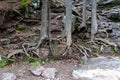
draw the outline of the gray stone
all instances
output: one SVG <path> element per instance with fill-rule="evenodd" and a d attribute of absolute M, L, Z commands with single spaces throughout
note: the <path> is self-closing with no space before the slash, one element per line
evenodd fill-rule
<path fill-rule="evenodd" d="M 32 74 L 36 76 L 40 76 L 45 69 L 43 66 L 35 66 L 30 69 L 30 70 Z"/>
<path fill-rule="evenodd" d="M 42 76 L 48 79 L 55 79 L 55 78 L 57 71 L 55 68 L 47 68 L 43 71 Z"/>
<path fill-rule="evenodd" d="M 120 74 L 119 76 L 120 72 L 120 58 L 116 57 L 112 58 L 114 57 L 100 57 L 96 58 L 93 58 L 88 60 L 84 65 L 80 65 L 80 67 L 76 68 L 78 69 L 73 70 L 72 75 L 75 79 L 84 80 L 120 80 Z"/>
<path fill-rule="evenodd" d="M 77 69 L 79 70 L 74 70 L 72 74 L 75 79 L 86 80 L 119 80 L 120 79 L 120 75 L 118 74 L 120 74 L 120 70 L 118 70 L 112 69 L 114 70 L 106 69 L 93 69 L 89 70 Z M 114 73 L 114 74 L 113 75 L 113 73 Z"/>
<path fill-rule="evenodd" d="M 15 80 L 16 78 L 16 76 L 12 73 L 8 73 L 10 72 L 6 73 L 3 73 L 2 76 L 2 80 Z"/>
<path fill-rule="evenodd" d="M 112 54 L 111 53 L 111 47 L 105 47 L 105 49 L 104 47 L 102 51 L 101 51 L 103 54 L 108 53 Z"/>

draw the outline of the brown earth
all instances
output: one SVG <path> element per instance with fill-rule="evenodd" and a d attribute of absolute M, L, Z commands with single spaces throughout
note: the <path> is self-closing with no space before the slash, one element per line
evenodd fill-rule
<path fill-rule="evenodd" d="M 22 49 L 22 44 L 27 41 L 32 42 L 30 43 L 35 42 L 36 38 L 38 39 L 39 34 L 40 30 L 40 22 L 38 22 L 39 20 L 36 21 L 31 24 L 30 24 L 32 21 L 29 22 L 30 19 L 27 19 L 26 22 L 20 22 L 19 23 L 16 18 L 14 19 L 9 18 L 10 20 L 10 23 L 8 23 L 9 21 L 6 21 L 5 18 L 6 13 L 12 9 L 20 9 L 21 7 L 19 4 L 19 0 L 14 0 L 8 1 L 10 0 L 3 0 L 5 1 L 0 1 L 0 28 L 4 26 L 5 26 L 8 28 L 4 30 L 3 28 L 1 29 L 0 30 L 0 53 L 7 53 L 3 55 L 5 55 L 8 54 L 14 50 L 18 49 Z M 81 59 L 80 57 L 83 57 L 83 54 L 80 54 L 80 53 L 76 48 L 72 47 L 72 53 L 69 58 L 65 58 L 61 58 L 56 61 L 52 63 L 44 64 L 41 66 L 48 67 L 55 67 L 58 71 L 58 76 L 59 80 L 74 80 L 72 76 L 71 77 L 72 70 L 76 68 L 78 66 Z M 1 69 L 0 70 L 0 74 L 4 73 L 5 72 L 9 72 L 16 73 L 17 78 L 19 78 L 16 80 L 38 80 L 38 79 L 42 80 L 42 78 L 40 77 L 33 76 L 29 71 L 30 65 L 26 64 L 20 60 L 21 63 L 17 62 L 15 65 L 13 64 Z M 64 13 L 59 13 L 56 15 L 55 13 L 55 15 L 53 14 L 52 18 L 53 18 L 51 22 L 52 26 L 52 37 L 56 39 L 57 36 L 61 35 L 62 31 L 61 33 L 62 26 L 63 28 L 62 18 L 64 15 Z M 59 54 L 62 52 L 64 52 L 65 48 L 65 41 L 64 39 L 60 42 L 56 40 L 52 43 L 54 43 L 52 48 L 54 49 L 55 56 L 61 55 Z M 89 48 L 92 46 L 85 43 L 89 41 L 88 40 L 84 41 L 79 38 L 85 39 L 82 37 L 86 37 L 85 34 L 86 33 L 81 33 L 80 36 L 73 35 L 73 42 L 77 42 L 77 44 L 80 44 L 84 46 L 84 45 L 88 47 Z M 25 31 L 18 31 L 15 29 L 17 25 L 21 25 L 25 27 Z M 2 42 L 7 39 L 10 42 L 6 45 L 2 45 Z M 96 57 L 96 55 L 89 53 L 90 57 Z M 113 54 L 107 54 L 102 54 L 103 56 L 107 56 L 112 55 L 113 57 Z M 43 46 L 41 47 L 47 49 L 48 49 L 47 44 Z M 16 23 L 18 22 L 18 24 L 14 26 L 15 22 Z M 120 54 L 114 54 L 118 56 Z M 64 60 L 60 60 L 62 59 L 66 59 Z M 65 60 L 67 59 L 69 60 Z"/>

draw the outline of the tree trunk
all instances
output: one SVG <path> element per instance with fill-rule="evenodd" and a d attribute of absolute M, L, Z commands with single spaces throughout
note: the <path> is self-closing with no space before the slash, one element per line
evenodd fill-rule
<path fill-rule="evenodd" d="M 38 48 L 44 39 L 48 37 L 47 35 L 47 31 L 48 21 L 48 4 L 49 0 L 42 0 L 42 12 L 41 25 L 40 38 L 38 44 L 37 43 L 37 48 Z"/>
<path fill-rule="evenodd" d="M 72 19 L 72 0 L 66 0 L 66 19 L 65 28 L 66 32 L 67 44 L 66 42 L 68 49 L 69 49 L 72 42 L 71 35 L 71 27 L 72 23 L 71 25 Z"/>
<path fill-rule="evenodd" d="M 97 14 L 96 16 L 97 5 L 95 0 L 90 1 L 92 2 L 92 19 L 91 32 L 91 40 L 95 39 L 94 38 L 94 34 L 97 33 L 98 28 L 97 21 Z"/>
<path fill-rule="evenodd" d="M 85 27 L 86 27 L 86 3 L 87 5 L 86 0 L 83 0 L 83 4 L 82 13 L 82 23 L 80 27 L 80 28 Z"/>

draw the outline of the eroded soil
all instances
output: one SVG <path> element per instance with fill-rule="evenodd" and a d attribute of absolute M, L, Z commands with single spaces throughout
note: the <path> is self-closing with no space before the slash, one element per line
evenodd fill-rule
<path fill-rule="evenodd" d="M 7 26 L 10 26 L 7 30 L 1 31 L 0 36 L 0 54 L 5 55 L 9 54 L 10 53 L 14 50 L 18 49 L 22 49 L 22 44 L 28 41 L 29 42 L 34 43 L 38 39 L 40 31 L 40 22 L 38 22 L 39 20 L 36 21 L 31 24 L 32 21 L 27 20 L 19 23 L 16 18 L 15 19 L 9 21 L 13 21 Z M 72 71 L 79 66 L 81 59 L 82 56 L 83 58 L 83 54 L 79 54 L 81 53 L 76 49 L 73 46 L 72 48 L 72 53 L 74 53 L 70 55 L 70 59 L 71 58 L 73 59 L 63 60 L 58 60 L 52 63 L 42 64 L 42 66 L 47 67 L 53 67 L 57 69 L 58 71 L 57 79 L 55 80 L 75 80 L 72 75 Z M 15 63 L 17 64 L 8 65 L 7 67 L 3 68 L 0 69 L 0 75 L 3 73 L 7 72 L 11 72 L 15 74 L 17 76 L 17 80 L 44 80 L 43 77 L 39 76 L 39 77 L 32 75 L 29 70 L 31 66 L 30 65 L 23 62 L 21 58 L 20 62 Z M 62 32 L 60 31 L 64 28 L 63 27 L 62 19 L 64 15 L 63 11 L 62 13 L 54 14 L 53 14 L 51 23 L 52 25 L 52 37 L 55 38 L 58 36 L 60 36 Z M 5 0 L 0 2 L 0 11 L 6 11 L 14 8 L 16 9 L 20 8 L 19 3 L 16 1 L 20 1 L 18 0 L 13 1 L 13 0 L 9 2 L 9 0 Z M 61 52 L 64 52 L 65 48 L 65 39 L 64 39 L 60 42 L 56 40 L 52 43 L 54 43 L 52 47 L 53 47 L 55 55 L 56 56 L 60 55 Z M 78 37 L 78 33 L 74 35 L 73 36 L 73 41 L 83 46 L 85 45 L 86 46 L 89 48 L 91 47 L 91 45 L 87 45 L 89 44 L 85 43 L 89 41 L 89 39 L 83 40 L 85 36 L 84 37 L 85 33 L 81 33 Z M 20 31 L 16 30 L 16 23 L 17 21 L 18 23 L 17 25 L 21 25 L 25 27 L 25 31 Z M 117 32 L 115 30 L 115 34 L 119 36 L 116 38 L 113 38 L 113 41 L 119 42 L 120 41 L 120 37 L 119 37 L 120 32 L 118 29 Z M 5 24 L 9 22 L 4 23 L 4 14 L 2 14 L 2 17 L 0 14 L 0 20 L 1 18 L 0 24 Z M 107 53 L 109 54 L 101 53 L 103 54 L 98 54 L 104 56 L 109 56 L 109 55 L 113 56 L 115 55 L 119 56 L 119 54 L 115 54 Z M 104 21 L 106 20 L 106 22 L 111 20 L 105 19 L 107 18 L 104 16 L 102 16 L 102 20 L 100 21 Z M 48 49 L 47 44 L 46 45 L 42 45 L 41 49 L 42 48 Z M 97 56 L 91 53 L 90 54 L 90 58 L 96 57 Z M 1 44 L 5 41 L 7 41 L 7 44 Z M 90 38 L 89 34 L 87 38 Z M 0 25 L 0 27 L 2 26 L 4 25 Z M 15 27 L 14 25 L 15 23 Z M 12 26 L 14 27 L 11 27 Z M 96 52 L 97 54 L 97 51 Z"/>

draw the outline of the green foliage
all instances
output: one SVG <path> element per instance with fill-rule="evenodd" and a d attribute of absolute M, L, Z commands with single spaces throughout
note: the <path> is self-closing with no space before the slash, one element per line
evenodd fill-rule
<path fill-rule="evenodd" d="M 27 56 L 24 56 L 24 60 L 26 64 L 27 63 L 31 65 L 32 66 L 36 66 L 41 64 L 41 61 L 37 59 Z"/>
<path fill-rule="evenodd" d="M 29 63 L 32 59 L 30 58 L 32 57 L 24 56 L 24 61 Z"/>
<path fill-rule="evenodd" d="M 29 6 L 31 2 L 31 0 L 21 0 L 20 3 L 21 6 L 25 7 L 25 17 L 28 18 L 29 14 L 28 15 L 29 11 Z"/>
<path fill-rule="evenodd" d="M 101 45 L 98 44 L 97 47 L 97 53 L 100 53 Z"/>
<path fill-rule="evenodd" d="M 111 45 L 111 50 L 112 54 L 113 54 L 117 53 L 114 47 L 112 46 Z"/>
<path fill-rule="evenodd" d="M 8 60 L 7 59 L 3 59 L 1 60 L 0 61 L 0 68 L 2 68 L 6 66 L 7 64 L 8 66 Z"/>
<path fill-rule="evenodd" d="M 45 60 L 45 63 L 48 63 L 49 61 L 49 59 L 47 57 Z"/>
<path fill-rule="evenodd" d="M 36 60 L 36 61 L 30 63 L 30 65 L 35 66 L 37 66 L 41 64 L 41 61 Z"/>
<path fill-rule="evenodd" d="M 16 28 L 17 31 L 22 31 L 20 32 L 25 31 L 26 27 L 25 29 L 25 26 L 21 25 L 18 25 Z"/>
<path fill-rule="evenodd" d="M 84 65 L 85 63 L 85 61 L 81 61 L 80 64 Z"/>
<path fill-rule="evenodd" d="M 21 0 L 20 3 L 20 5 L 25 7 L 28 6 L 31 2 L 31 0 Z"/>
<path fill-rule="evenodd" d="M 45 63 L 54 63 L 55 61 L 55 60 L 47 58 L 45 59 Z"/>

